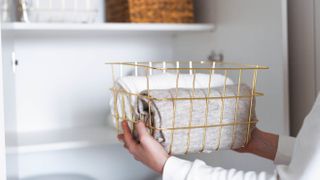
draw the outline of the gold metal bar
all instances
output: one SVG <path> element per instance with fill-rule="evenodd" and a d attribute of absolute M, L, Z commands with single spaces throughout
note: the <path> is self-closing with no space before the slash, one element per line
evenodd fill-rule
<path fill-rule="evenodd" d="M 166 131 L 166 130 L 170 131 L 174 130 L 178 130 L 195 129 L 204 128 L 205 126 L 201 125 L 202 126 L 198 125 L 195 125 L 191 127 L 185 126 L 181 127 L 167 128 L 159 128 L 151 126 L 145 126 L 151 129 L 162 131 Z M 232 123 L 213 124 L 207 126 L 205 127 L 209 128 L 216 127 L 232 126 L 234 123 L 234 122 L 230 122 Z M 250 123 L 246 121 L 244 122 L 240 121 L 242 122 L 235 122 L 236 123 L 234 124 L 240 125 L 255 124 L 259 121 L 254 120 L 253 119 Z M 136 121 L 128 120 L 129 121 L 136 123 L 137 123 Z M 121 118 L 120 116 L 119 118 Z"/>
<path fill-rule="evenodd" d="M 186 154 L 188 153 L 190 146 L 190 138 L 191 138 L 190 136 L 192 124 L 193 112 L 193 102 L 192 98 L 190 98 L 190 104 L 189 115 L 189 119 L 188 128 L 189 126 L 187 140 L 187 145 L 185 153 Z M 192 92 L 191 96 L 189 92 L 189 97 L 193 97 L 195 96 L 195 88 L 196 76 L 196 72 L 193 72 L 193 77 L 192 88 Z"/>
<path fill-rule="evenodd" d="M 129 95 L 128 99 L 129 97 L 129 104 L 130 108 L 131 118 L 130 120 L 135 121 L 134 108 L 132 104 L 132 95 Z M 130 124 L 132 125 L 132 132 L 134 132 L 135 131 L 135 127 L 134 123 Z"/>
<path fill-rule="evenodd" d="M 173 100 L 173 118 L 172 122 L 171 137 L 169 149 L 169 154 L 173 153 L 172 152 L 172 148 L 174 139 L 174 133 L 176 129 L 175 128 L 176 112 L 175 114 L 176 110 L 176 101 Z"/>
<path fill-rule="evenodd" d="M 177 101 L 173 100 L 173 115 L 172 128 L 175 128 L 176 114 L 176 102 Z M 171 154 L 172 150 L 172 148 L 174 140 L 174 136 L 175 130 L 171 130 L 171 139 L 169 149 L 169 154 Z M 178 70 L 177 74 L 176 83 L 176 98 L 178 95 L 179 81 L 179 77 L 180 73 Z M 177 62 L 177 66 L 179 66 L 179 62 Z"/>
<path fill-rule="evenodd" d="M 121 120 L 127 120 L 126 116 L 125 105 L 125 99 L 124 95 L 122 95 L 122 99 L 121 103 L 123 118 L 125 118 Z"/>
<path fill-rule="evenodd" d="M 124 94 L 129 94 L 134 95 L 138 97 L 142 97 L 146 99 L 151 99 L 155 101 L 169 101 L 174 100 L 178 101 L 181 100 L 183 101 L 191 99 L 189 98 L 157 98 L 150 96 L 144 95 L 133 93 L 131 93 L 122 89 L 112 89 L 112 88 L 110 89 L 119 92 L 117 93 Z M 242 96 L 243 95 L 239 96 L 235 96 L 215 97 L 207 97 L 208 100 L 209 99 L 227 99 L 240 98 L 238 99 L 247 98 L 251 98 L 251 95 L 247 96 Z M 206 98 L 204 97 L 194 97 L 193 100 L 205 100 Z M 264 94 L 259 92 L 255 92 L 254 96 L 263 96 Z"/>
<path fill-rule="evenodd" d="M 220 120 L 220 124 L 224 123 L 223 122 L 224 114 L 224 99 L 221 99 L 222 104 L 220 105 L 222 106 L 221 109 Z M 227 96 L 226 95 L 226 88 L 227 76 L 228 72 L 226 69 L 224 75 L 225 77 L 224 84 L 223 97 Z M 219 150 L 221 141 L 221 138 L 222 126 L 220 126 L 218 140 L 218 144 L 216 150 Z"/>
<path fill-rule="evenodd" d="M 252 109 L 254 96 L 256 87 L 257 74 L 257 70 L 255 70 L 253 76 L 252 85 L 251 100 L 250 104 L 249 117 L 248 121 L 249 123 L 247 129 L 246 144 L 248 144 L 250 137 L 250 123 L 252 120 L 251 121 L 252 113 Z"/>
<path fill-rule="evenodd" d="M 120 128 L 119 119 L 118 104 L 118 95 L 117 93 L 113 91 L 114 99 L 114 112 L 116 116 L 115 115 L 116 122 L 116 124 L 117 134 L 121 133 L 120 132 L 119 126 Z"/>
<path fill-rule="evenodd" d="M 147 122 L 149 126 L 152 126 L 152 120 L 151 105 L 151 99 L 148 99 L 148 122 Z M 145 74 L 147 82 L 147 93 L 149 97 L 150 94 L 150 81 L 149 76 L 150 70 L 148 73 L 148 68 L 145 68 Z M 153 130 L 151 133 L 153 134 Z"/>
<path fill-rule="evenodd" d="M 187 135 L 187 141 L 185 154 L 187 154 L 189 152 L 190 144 L 190 138 L 191 138 L 190 136 L 192 124 L 193 110 L 193 103 L 192 99 L 190 99 L 190 103 L 189 114 L 189 120 L 188 127 L 189 127 Z M 190 97 L 191 96 L 193 96 L 189 93 L 191 92 L 188 92 Z"/>
<path fill-rule="evenodd" d="M 236 67 L 229 67 L 223 68 L 225 67 L 208 68 L 200 67 L 193 68 L 191 69 L 202 70 L 208 70 L 212 69 L 219 70 L 240 70 L 238 69 L 248 70 L 261 69 L 261 70 L 265 69 L 269 69 L 269 67 L 262 66 L 254 67 L 250 66 L 246 66 L 240 67 L 242 66 Z M 169 70 L 167 71 L 176 70 L 190 70 L 190 68 L 185 68 L 187 67 L 181 68 L 164 68 L 166 69 L 159 67 L 151 67 L 147 65 L 144 65 L 140 64 L 136 65 L 128 63 L 122 63 L 119 65 L 132 66 L 136 66 L 140 67 L 145 68 L 156 70 Z M 109 62 L 108 64 L 110 64 Z"/>
<path fill-rule="evenodd" d="M 196 97 L 195 96 L 195 92 L 196 82 L 196 74 L 197 76 L 196 72 L 194 72 L 192 86 L 192 98 Z"/>
<path fill-rule="evenodd" d="M 239 69 L 245 70 L 249 70 L 264 69 L 269 69 L 267 68 L 261 68 L 263 67 L 258 68 L 250 67 L 231 67 L 227 68 L 217 67 L 213 69 L 216 70 L 241 70 Z M 210 70 L 214 68 L 193 68 L 191 69 L 198 70 Z M 167 71 L 171 71 L 178 70 L 178 68 L 166 68 Z M 179 68 L 179 70 L 190 70 L 190 68 Z M 151 68 L 154 69 L 158 69 L 156 68 Z M 160 70 L 162 70 L 161 68 Z"/>
<path fill-rule="evenodd" d="M 205 95 L 206 99 L 205 102 L 206 100 L 205 115 L 205 122 L 204 124 L 205 128 L 203 130 L 202 147 L 200 151 L 201 152 L 203 152 L 205 150 L 206 142 L 207 132 L 207 128 L 206 128 L 208 124 L 209 105 L 209 101 L 207 97 L 210 97 L 211 95 L 211 83 L 213 70 L 211 70 L 210 73 L 208 85 L 208 95 Z"/>
<path fill-rule="evenodd" d="M 254 65 L 248 64 L 235 63 L 227 62 L 216 62 L 216 64 L 229 65 L 238 66 L 240 66 L 235 68 L 243 68 L 243 70 L 248 69 L 269 69 L 269 67 L 265 66 Z M 120 64 L 128 66 L 134 66 L 143 67 L 160 70 L 163 70 L 163 68 L 149 66 L 148 64 L 142 64 L 145 62 L 140 62 L 140 64 L 136 65 L 134 63 L 130 62 L 108 62 L 104 64 L 113 64 L 120 65 Z M 209 60 L 208 62 L 201 61 L 199 62 L 196 61 L 193 61 L 193 63 L 206 64 L 210 64 Z M 216 68 L 216 70 L 230 70 L 230 68 Z M 195 69 L 201 70 L 207 69 L 207 70 L 212 68 L 192 68 Z M 178 68 L 170 68 L 166 68 L 166 70 L 177 70 Z M 190 68 L 179 68 L 180 70 L 185 70 Z M 152 62 L 155 64 L 162 63 L 160 62 Z M 172 63 L 170 61 L 166 63 Z M 232 67 L 231 69 L 233 69 Z"/>
<path fill-rule="evenodd" d="M 238 83 L 237 96 L 239 96 L 240 96 L 241 78 L 242 80 L 242 70 L 239 71 Z M 238 121 L 237 120 L 238 114 L 238 110 L 239 98 L 237 97 L 236 100 L 235 107 L 234 122 Z M 230 147 L 232 150 L 235 142 L 235 131 L 237 127 L 236 124 L 233 124 L 232 140 L 231 147 Z"/>

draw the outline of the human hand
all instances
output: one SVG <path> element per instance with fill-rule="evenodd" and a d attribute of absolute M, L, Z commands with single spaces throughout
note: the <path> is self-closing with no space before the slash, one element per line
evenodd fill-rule
<path fill-rule="evenodd" d="M 279 136 L 277 135 L 265 132 L 262 131 L 257 128 L 255 128 L 252 133 L 251 136 L 251 138 L 249 142 L 245 147 L 235 150 L 236 151 L 242 153 L 251 153 L 274 161 L 276 154 L 278 146 L 278 142 Z"/>
<path fill-rule="evenodd" d="M 140 121 L 135 124 L 138 134 L 138 139 L 140 140 L 135 140 L 128 125 L 128 121 L 124 121 L 121 123 L 123 130 L 123 134 L 118 135 L 118 139 L 124 142 L 124 147 L 133 155 L 135 159 L 141 162 L 150 168 L 157 172 L 161 174 L 163 170 L 163 168 L 169 156 L 168 154 L 160 144 L 151 136 L 148 133 L 144 123 Z"/>

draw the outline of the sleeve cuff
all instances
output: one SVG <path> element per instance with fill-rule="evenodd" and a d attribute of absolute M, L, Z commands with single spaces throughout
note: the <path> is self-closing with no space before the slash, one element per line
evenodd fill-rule
<path fill-rule="evenodd" d="M 287 165 L 290 163 L 292 154 L 293 152 L 295 142 L 295 138 L 287 136 L 279 136 L 278 145 L 278 147 L 276 155 L 274 162 L 274 164 L 282 164 Z"/>
<path fill-rule="evenodd" d="M 173 156 L 172 156 L 170 157 L 169 157 L 165 164 L 163 171 L 163 180 L 185 180 L 192 166 L 192 163 L 188 161 L 177 158 Z"/>

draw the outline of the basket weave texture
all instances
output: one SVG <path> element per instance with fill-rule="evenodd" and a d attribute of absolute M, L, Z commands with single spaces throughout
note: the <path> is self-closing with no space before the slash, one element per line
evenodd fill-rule
<path fill-rule="evenodd" d="M 106 14 L 108 22 L 123 22 L 146 23 L 194 23 L 194 13 L 193 0 L 106 0 Z"/>

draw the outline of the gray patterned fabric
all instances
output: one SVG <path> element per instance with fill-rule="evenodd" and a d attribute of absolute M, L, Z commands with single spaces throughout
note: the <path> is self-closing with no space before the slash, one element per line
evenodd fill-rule
<path fill-rule="evenodd" d="M 210 152 L 219 149 L 236 149 L 241 147 L 245 144 L 248 128 L 250 134 L 255 125 L 241 124 L 231 125 L 235 121 L 244 123 L 248 121 L 250 112 L 251 98 L 246 98 L 239 98 L 237 103 L 236 98 L 223 99 L 212 99 L 208 100 L 208 106 L 206 106 L 206 100 L 178 100 L 174 101 L 170 100 L 159 101 L 155 100 L 150 103 L 150 109 L 151 115 L 148 114 L 149 110 L 148 99 L 144 98 L 139 98 L 137 113 L 141 117 L 147 122 L 151 122 L 152 126 L 158 128 L 186 127 L 193 126 L 203 126 L 207 123 L 208 126 L 213 125 L 226 124 L 226 126 L 221 126 L 201 128 L 170 130 L 154 130 L 153 135 L 157 141 L 161 143 L 168 153 L 172 147 L 171 154 L 179 154 L 197 152 Z M 167 98 L 204 97 L 208 96 L 208 89 L 195 89 L 194 93 L 191 89 L 178 89 L 178 94 L 174 88 L 168 90 L 149 90 L 150 95 L 155 98 Z M 238 85 L 226 85 L 225 96 L 236 96 L 238 92 Z M 210 93 L 210 97 L 220 97 L 224 95 L 224 86 L 211 88 Z M 246 84 L 240 84 L 240 96 L 251 96 L 251 90 Z M 252 102 L 252 111 L 251 117 L 252 121 L 256 121 L 255 106 L 255 100 L 253 97 Z M 143 91 L 141 95 L 147 95 L 147 91 Z M 238 105 L 237 115 L 235 112 L 237 104 Z M 175 114 L 173 109 L 176 109 Z M 173 119 L 176 122 L 173 124 Z"/>
<path fill-rule="evenodd" d="M 234 84 L 232 80 L 222 75 L 218 74 L 212 74 L 210 79 L 210 75 L 206 74 L 199 73 L 195 75 L 184 74 L 180 74 L 178 80 L 178 88 L 192 88 L 194 83 L 195 88 L 209 88 L 209 80 L 211 79 L 210 87 L 214 87 L 223 86 L 225 82 L 228 85 Z M 130 96 L 125 93 L 118 93 L 116 92 L 111 98 L 110 102 L 111 112 L 112 115 L 118 114 L 123 119 L 125 115 L 127 119 L 131 119 L 135 115 L 134 110 L 136 108 L 137 100 L 137 96 L 134 95 Z M 125 76 L 118 79 L 114 85 L 114 88 L 119 89 L 135 94 L 139 94 L 143 91 L 147 89 L 147 80 L 145 76 Z M 165 90 L 177 87 L 177 74 L 164 73 L 166 74 L 158 74 L 149 76 L 149 89 L 156 90 Z M 115 127 L 116 127 L 117 121 L 113 115 L 112 119 Z"/>

